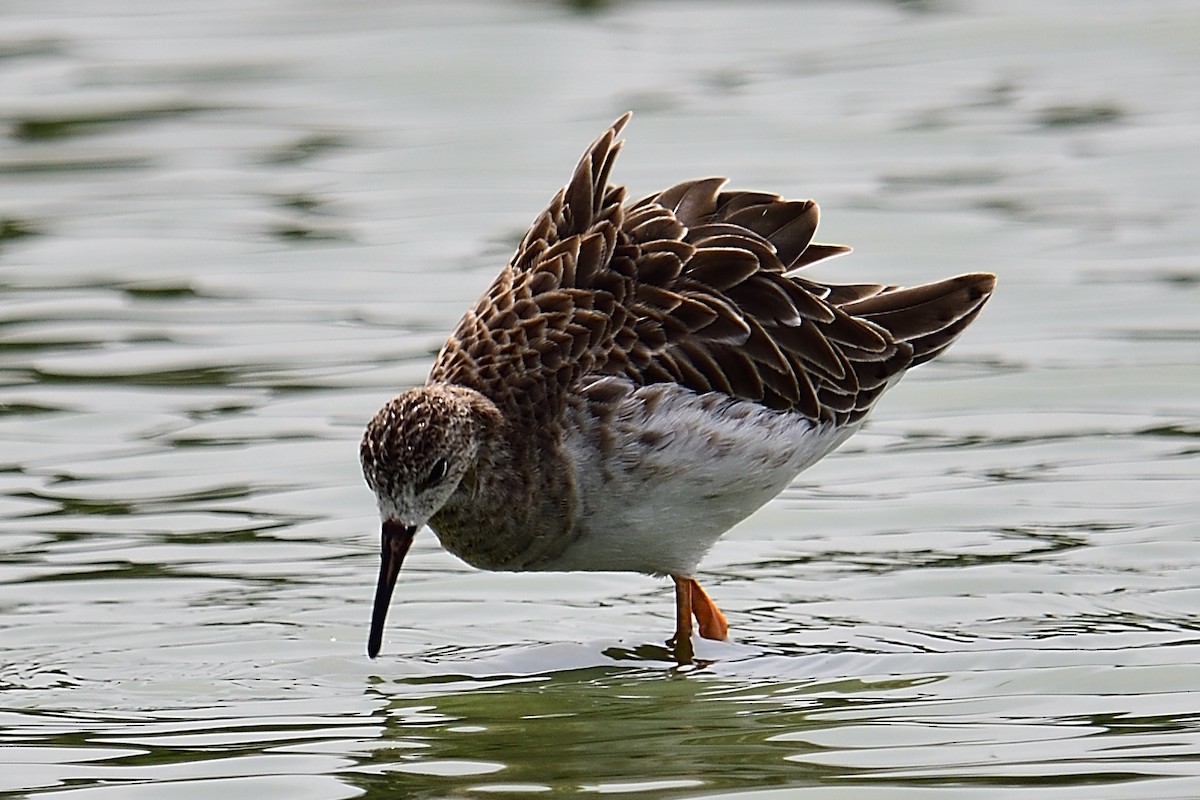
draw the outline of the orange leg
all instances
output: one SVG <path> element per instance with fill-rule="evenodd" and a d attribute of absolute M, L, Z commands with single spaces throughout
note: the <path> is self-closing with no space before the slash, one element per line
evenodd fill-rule
<path fill-rule="evenodd" d="M 676 632 L 670 641 L 675 644 L 682 640 L 690 639 L 692 632 L 692 621 L 693 610 L 692 601 L 694 596 L 691 590 L 691 579 L 676 576 L 672 576 L 675 586 L 676 614 Z"/>
<path fill-rule="evenodd" d="M 698 623 L 699 632 L 702 638 L 724 641 L 728 638 L 728 626 L 724 615 L 704 591 L 695 579 L 686 579 L 689 584 L 691 609 Z"/>
<path fill-rule="evenodd" d="M 693 610 L 692 605 L 692 596 L 690 579 L 672 575 L 675 586 L 676 616 L 676 629 L 674 635 L 667 643 L 673 647 L 676 660 L 681 664 L 691 664 L 693 659 L 694 651 L 691 639 Z"/>
<path fill-rule="evenodd" d="M 716 640 L 726 640 L 728 636 L 728 625 L 723 614 L 694 578 L 671 575 L 675 585 L 676 615 L 676 626 L 675 635 L 668 642 L 674 647 L 677 660 L 681 663 L 691 663 L 693 655 L 691 640 L 693 615 L 698 623 L 698 631 L 701 637 Z"/>

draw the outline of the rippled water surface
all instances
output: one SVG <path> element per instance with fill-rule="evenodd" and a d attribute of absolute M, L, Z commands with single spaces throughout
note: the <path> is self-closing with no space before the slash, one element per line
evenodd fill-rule
<path fill-rule="evenodd" d="M 15 2 L 0 7 L 0 795 L 46 798 L 437 798 L 602 795 L 660 798 L 1198 798 L 1200 794 L 1200 349 L 1199 10 L 1191 2 L 721 3 L 716 2 L 284 3 Z M 822 239 L 855 244 L 856 254 L 818 269 L 826 279 L 914 282 L 974 269 L 999 273 L 999 294 L 950 356 L 915 372 L 881 404 L 870 426 L 716 546 L 701 577 L 730 617 L 735 642 L 702 644 L 703 669 L 673 669 L 662 642 L 673 622 L 666 583 L 635 575 L 501 575 L 474 572 L 419 536 L 397 592 L 382 658 L 363 655 L 378 543 L 374 504 L 358 473 L 356 446 L 363 421 L 397 389 L 421 381 L 442 338 L 495 272 L 591 138 L 627 107 L 636 111 L 615 176 L 638 194 L 708 173 L 822 202 Z"/>

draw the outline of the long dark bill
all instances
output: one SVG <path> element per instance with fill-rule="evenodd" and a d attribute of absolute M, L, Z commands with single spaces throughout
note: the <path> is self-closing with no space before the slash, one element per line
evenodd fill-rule
<path fill-rule="evenodd" d="M 416 533 L 416 526 L 405 526 L 389 520 L 383 522 L 382 530 L 380 571 L 374 601 L 367 651 L 369 657 L 373 659 L 377 656 L 381 648 L 386 616 L 396 581 L 403 561 Z"/>

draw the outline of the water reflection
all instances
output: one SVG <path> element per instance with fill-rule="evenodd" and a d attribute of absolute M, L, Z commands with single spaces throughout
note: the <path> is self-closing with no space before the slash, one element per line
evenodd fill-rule
<path fill-rule="evenodd" d="M 1031 787 L 1106 784 L 1175 772 L 1167 763 L 1184 753 L 1162 751 L 1160 736 L 1180 724 L 1177 718 L 1122 722 L 1120 715 L 1098 718 L 991 715 L 998 710 L 989 700 L 962 695 L 963 687 L 939 678 L 782 682 L 765 680 L 731 682 L 695 674 L 671 677 L 656 672 L 591 669 L 484 684 L 442 682 L 430 693 L 390 700 L 381 749 L 374 753 L 369 779 L 354 782 L 369 790 L 403 789 L 432 797 L 452 783 L 474 791 L 591 791 L 617 793 L 651 791 L 690 795 L 740 787 L 860 785 L 938 785 L 943 781 Z M 1073 752 L 1070 769 L 1053 753 Z M 1091 760 L 1097 768 L 1078 771 L 1073 766 Z M 1124 737 L 1116 746 L 1097 735 Z"/>
<path fill-rule="evenodd" d="M 659 671 L 619 671 L 608 668 L 595 668 L 503 682 L 493 687 L 446 686 L 414 707 L 408 699 L 390 701 L 383 741 L 398 748 L 388 754 L 396 761 L 379 764 L 380 778 L 362 783 L 363 788 L 404 786 L 408 790 L 433 794 L 445 788 L 445 780 L 422 779 L 431 772 L 412 766 L 442 763 L 462 766 L 458 778 L 466 778 L 475 764 L 484 773 L 489 764 L 504 765 L 500 783 L 551 792 L 589 791 L 606 793 L 733 788 L 752 782 L 756 786 L 817 784 L 829 774 L 818 766 L 798 766 L 794 758 L 818 749 L 804 745 L 804 732 L 831 727 L 813 716 L 822 711 L 855 706 L 852 686 L 818 688 L 799 685 L 726 683 L 693 675 L 668 676 Z M 902 694 L 911 684 L 898 680 L 887 689 Z M 476 791 L 486 790 L 490 782 L 474 775 Z M 406 773 L 402 782 L 392 773 Z"/>

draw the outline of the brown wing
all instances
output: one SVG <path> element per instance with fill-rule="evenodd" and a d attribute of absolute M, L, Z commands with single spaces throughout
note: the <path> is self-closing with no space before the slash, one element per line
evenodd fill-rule
<path fill-rule="evenodd" d="M 482 391 L 513 415 L 564 402 L 565 392 L 589 376 L 622 375 L 641 385 L 670 381 L 700 392 L 717 392 L 821 420 L 854 421 L 864 416 L 893 378 L 947 348 L 976 316 L 992 290 L 994 277 L 977 273 L 909 289 L 879 285 L 826 285 L 793 274 L 798 268 L 850 250 L 845 247 L 812 243 L 819 212 L 813 201 L 791 201 L 763 192 L 722 192 L 723 178 L 685 182 L 623 208 L 625 189 L 607 183 L 628 113 L 599 138 L 581 160 L 570 182 L 537 219 L 512 260 L 460 324 L 436 361 L 431 380 L 465 384 Z"/>
<path fill-rule="evenodd" d="M 640 319 L 661 321 L 667 340 L 646 364 L 644 358 L 608 366 L 607 372 L 627 374 L 643 383 L 673 380 L 699 392 L 716 391 L 778 409 L 794 410 L 810 418 L 852 423 L 864 416 L 891 382 L 908 368 L 937 356 L 963 332 L 984 305 L 994 286 L 993 275 L 966 275 L 914 288 L 877 285 L 828 285 L 804 278 L 796 271 L 814 262 L 850 251 L 848 247 L 811 243 L 820 214 L 814 201 L 789 201 L 765 192 L 720 192 L 725 180 L 714 178 L 683 183 L 633 204 L 622 228 L 640 254 L 662 252 L 664 239 L 677 239 L 691 248 L 691 252 L 654 270 L 653 280 L 673 295 L 703 303 L 718 313 L 715 319 L 680 333 L 672 298 L 640 289 L 636 313 Z M 668 229 L 671 223 L 683 229 L 677 238 Z"/>
<path fill-rule="evenodd" d="M 537 217 L 512 259 L 470 311 L 466 313 L 436 359 L 428 381 L 464 384 L 490 397 L 511 419 L 536 417 L 561 407 L 567 390 L 595 368 L 620 331 L 628 329 L 628 302 L 636 282 L 636 269 L 629 258 L 614 260 L 623 219 L 624 187 L 608 186 L 608 176 L 621 145 L 615 138 L 631 116 L 626 113 L 592 144 L 577 166 L 570 183 L 556 194 L 548 208 Z"/>

